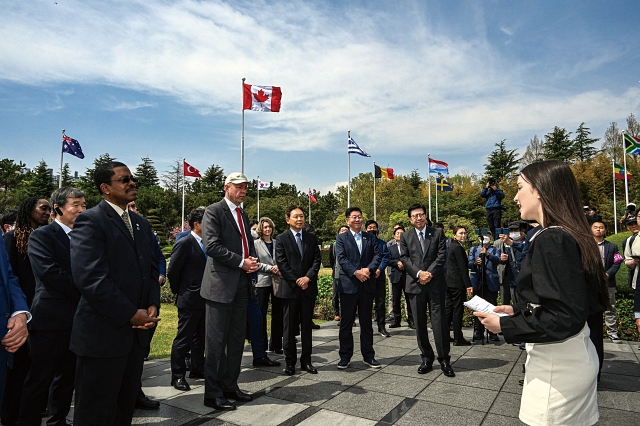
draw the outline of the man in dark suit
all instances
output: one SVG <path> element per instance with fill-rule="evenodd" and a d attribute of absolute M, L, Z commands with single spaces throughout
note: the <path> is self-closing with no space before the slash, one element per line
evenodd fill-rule
<path fill-rule="evenodd" d="M 171 349 L 171 385 L 178 390 L 187 391 L 191 389 L 185 378 L 186 370 L 185 355 L 191 350 L 191 363 L 190 378 L 204 378 L 204 346 L 205 324 L 205 302 L 200 293 L 202 279 L 206 265 L 206 256 L 202 239 L 202 222 L 205 208 L 196 208 L 190 212 L 188 220 L 191 233 L 174 245 L 169 266 L 168 275 L 172 293 L 178 296 L 176 304 L 178 311 L 178 330 Z"/>
<path fill-rule="evenodd" d="M 26 342 L 28 335 L 27 323 L 31 318 L 31 314 L 29 313 L 25 295 L 20 288 L 17 277 L 13 274 L 6 248 L 3 244 L 0 244 L 0 312 L 4 314 L 0 316 L 0 329 L 8 331 L 3 332 L 4 336 L 0 342 L 4 348 L 0 353 L 0 408 L 2 408 L 2 404 L 5 388 L 7 372 L 7 366 L 12 364 L 13 358 L 13 354 Z"/>
<path fill-rule="evenodd" d="M 46 406 L 49 396 L 49 417 L 47 424 L 66 424 L 66 417 L 69 413 L 74 389 L 75 367 L 75 355 L 69 349 L 72 325 L 80 295 L 71 275 L 70 244 L 68 233 L 72 230 L 76 217 L 86 209 L 84 194 L 81 190 L 70 187 L 62 187 L 53 192 L 51 198 L 55 219 L 51 224 L 38 228 L 32 232 L 29 241 L 28 253 L 36 281 L 36 288 L 31 310 L 34 317 L 29 326 L 30 332 L 29 342 L 31 358 L 31 366 L 25 381 L 20 409 L 20 424 L 39 426 L 41 422 L 41 409 Z"/>
<path fill-rule="evenodd" d="M 391 293 L 393 322 L 389 323 L 389 328 L 395 328 L 400 327 L 401 321 L 401 297 L 404 292 L 406 277 L 406 271 L 400 259 L 401 252 L 399 243 L 401 235 L 406 231 L 401 225 L 394 230 L 394 240 L 396 244 L 388 245 L 390 256 L 389 266 L 390 268 L 389 279 L 392 285 L 392 295 Z M 407 303 L 407 321 L 410 328 L 416 328 L 413 324 L 413 318 L 410 304 Z M 405 294 L 405 299 L 408 299 L 406 293 Z"/>
<path fill-rule="evenodd" d="M 386 243 L 378 237 L 378 225 L 376 221 L 370 219 L 365 224 L 366 233 L 367 232 L 375 236 L 378 243 L 380 252 L 382 255 L 382 259 L 375 273 L 376 283 L 376 287 L 374 295 L 374 309 L 376 321 L 378 328 L 378 333 L 384 337 L 391 337 L 390 333 L 386 330 L 385 314 L 387 294 L 386 273 L 385 273 L 389 260 L 389 251 Z"/>
<path fill-rule="evenodd" d="M 301 331 L 302 351 L 300 358 L 301 369 L 313 374 L 317 374 L 316 368 L 311 364 L 312 338 L 312 331 L 311 327 L 315 300 L 318 293 L 317 280 L 321 261 L 321 257 L 317 238 L 314 234 L 302 231 L 305 220 L 304 212 L 300 206 L 289 206 L 285 212 L 286 221 L 290 228 L 278 236 L 275 248 L 277 265 L 281 275 L 281 279 L 276 296 L 283 299 L 284 322 L 283 345 L 286 363 L 285 374 L 290 375 L 295 374 L 295 365 L 297 361 L 297 353 L 295 337 L 297 327 L 299 322 Z"/>
<path fill-rule="evenodd" d="M 70 348 L 77 355 L 75 389 L 74 424 L 108 424 L 127 425 L 131 422 L 139 388 L 145 353 L 150 344 L 151 330 L 159 320 L 157 313 L 160 300 L 157 265 L 153 252 L 154 236 L 146 219 L 127 210 L 127 204 L 137 198 L 136 180 L 126 165 L 119 162 L 110 162 L 98 166 L 94 172 L 94 182 L 103 199 L 98 205 L 80 214 L 76 219 L 71 236 L 71 266 L 74 282 L 81 295 L 73 323 Z"/>
<path fill-rule="evenodd" d="M 340 277 L 338 285 L 340 296 L 342 314 L 339 334 L 340 350 L 339 348 L 340 360 L 337 367 L 342 370 L 347 368 L 353 355 L 354 347 L 352 331 L 357 309 L 359 318 L 361 332 L 360 341 L 361 351 L 364 362 L 372 368 L 381 368 L 380 364 L 375 358 L 375 352 L 373 348 L 372 306 L 376 285 L 375 273 L 382 259 L 377 239 L 374 235 L 361 231 L 363 223 L 362 211 L 357 207 L 351 207 L 346 210 L 346 222 L 350 230 L 338 235 L 335 242 L 336 259 L 340 266 Z"/>
<path fill-rule="evenodd" d="M 450 364 L 450 348 L 448 324 L 445 319 L 445 305 L 446 283 L 444 276 L 444 267 L 446 252 L 445 238 L 442 230 L 426 225 L 426 208 L 420 204 L 415 204 L 408 208 L 408 216 L 414 228 L 402 234 L 400 241 L 401 259 L 407 273 L 405 291 L 409 298 L 415 323 L 418 346 L 421 352 L 422 362 L 418 370 L 418 374 L 425 374 L 431 370 L 435 357 L 433 350 L 428 339 L 427 328 L 427 305 L 429 305 L 433 333 L 441 369 L 445 375 L 451 377 L 456 376 Z"/>
<path fill-rule="evenodd" d="M 241 391 L 237 383 L 240 372 L 247 318 L 247 307 L 251 286 L 251 274 L 258 270 L 258 263 L 247 214 L 240 207 L 246 195 L 248 180 L 243 173 L 232 173 L 226 177 L 224 188 L 225 196 L 222 200 L 207 207 L 203 219 L 203 241 L 208 258 L 200 293 L 206 303 L 205 384 L 204 405 L 220 410 L 235 410 L 236 406 L 226 398 L 243 402 L 252 401 L 252 396 Z"/>

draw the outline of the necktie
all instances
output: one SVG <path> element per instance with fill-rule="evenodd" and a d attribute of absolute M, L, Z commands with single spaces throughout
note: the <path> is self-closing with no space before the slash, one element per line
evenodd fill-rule
<path fill-rule="evenodd" d="M 301 233 L 299 232 L 295 234 L 296 239 L 296 243 L 298 247 L 298 249 L 301 255 L 303 254 L 303 250 L 301 237 Z"/>
<path fill-rule="evenodd" d="M 362 241 L 361 239 L 362 237 L 360 233 L 354 234 L 355 238 L 360 255 L 362 252 Z"/>
<path fill-rule="evenodd" d="M 245 233 L 243 221 L 241 214 L 240 208 L 238 206 L 236 209 L 237 219 L 241 234 L 243 247 L 243 255 L 244 259 L 249 257 L 249 253 L 248 244 Z"/>
<path fill-rule="evenodd" d="M 129 215 L 127 210 L 125 210 L 122 214 L 121 216 L 124 222 L 132 237 L 133 239 L 134 237 L 134 235 L 132 226 L 130 220 Z"/>
<path fill-rule="evenodd" d="M 200 245 L 203 252 L 205 256 L 205 258 L 208 258 L 208 256 L 206 252 L 204 247 L 203 240 L 200 240 Z"/>
<path fill-rule="evenodd" d="M 425 232 L 421 231 L 419 233 L 419 239 L 422 251 L 424 253 L 425 248 L 425 244 L 424 233 Z"/>

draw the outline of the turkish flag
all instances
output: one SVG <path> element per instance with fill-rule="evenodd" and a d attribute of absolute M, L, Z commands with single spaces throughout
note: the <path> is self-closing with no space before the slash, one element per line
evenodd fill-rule
<path fill-rule="evenodd" d="M 259 86 L 247 84 L 244 84 L 243 110 L 250 110 L 266 112 L 279 112 L 280 108 L 282 94 L 280 87 L 272 86 Z"/>
<path fill-rule="evenodd" d="M 189 176 L 199 178 L 203 177 L 200 174 L 199 170 L 194 167 L 183 161 L 184 165 L 184 176 Z"/>

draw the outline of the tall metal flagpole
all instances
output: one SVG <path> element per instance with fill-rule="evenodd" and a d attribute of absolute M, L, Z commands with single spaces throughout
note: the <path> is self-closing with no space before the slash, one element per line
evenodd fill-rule
<path fill-rule="evenodd" d="M 429 220 L 431 220 L 431 195 L 430 176 L 430 162 L 428 161 L 428 203 L 429 213 L 428 211 L 429 216 Z M 428 160 L 430 160 L 430 155 L 428 152 Z"/>
<path fill-rule="evenodd" d="M 350 208 L 350 156 L 349 147 L 348 150 L 348 208 Z M 350 129 L 348 132 L 348 140 L 350 137 Z"/>
<path fill-rule="evenodd" d="M 65 129 L 62 129 L 62 142 L 61 153 L 60 168 L 59 187 L 60 189 L 62 186 L 62 177 L 63 173 L 62 172 L 63 167 L 64 141 Z"/>
<path fill-rule="evenodd" d="M 257 219 L 259 222 L 260 218 L 260 195 L 259 197 L 260 189 L 260 180 L 258 175 L 257 178 Z"/>
<path fill-rule="evenodd" d="M 242 123 L 241 142 L 241 173 L 244 174 L 244 90 L 245 78 L 242 78 L 242 92 L 241 90 L 243 103 L 242 110 Z"/>
<path fill-rule="evenodd" d="M 613 207 L 614 213 L 613 211 L 615 234 L 619 233 L 618 232 L 617 208 L 616 203 L 616 185 L 615 166 L 615 162 L 614 158 L 612 158 L 613 180 Z M 626 171 L 625 169 L 625 173 L 626 175 Z"/>
<path fill-rule="evenodd" d="M 437 183 L 438 178 L 436 177 L 435 199 L 435 222 L 438 222 L 438 181 Z M 441 180 L 441 184 L 442 182 L 442 178 L 440 178 Z"/>
<path fill-rule="evenodd" d="M 373 198 L 374 204 L 373 202 L 374 214 L 374 220 L 377 221 L 376 212 L 377 214 L 376 207 L 376 181 L 375 170 L 376 165 L 374 160 L 373 165 L 374 165 L 373 184 Z"/>
<path fill-rule="evenodd" d="M 625 207 L 628 206 L 629 202 L 628 180 L 627 175 L 627 168 L 626 155 L 625 142 L 624 135 L 626 131 L 626 130 L 621 133 L 622 139 L 622 145 L 623 151 L 624 165 L 625 177 L 624 175 L 625 187 L 625 200 L 626 204 Z"/>
<path fill-rule="evenodd" d="M 184 215 L 185 195 L 185 181 L 186 179 L 184 171 L 185 162 L 185 158 L 183 158 L 183 164 L 182 171 L 183 169 L 182 189 L 182 209 L 181 222 L 182 232 L 184 232 Z"/>
<path fill-rule="evenodd" d="M 309 223 L 311 226 L 311 188 L 309 188 L 308 196 L 308 200 L 309 218 Z"/>

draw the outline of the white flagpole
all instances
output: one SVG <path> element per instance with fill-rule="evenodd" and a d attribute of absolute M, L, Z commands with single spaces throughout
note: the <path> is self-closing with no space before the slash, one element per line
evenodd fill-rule
<path fill-rule="evenodd" d="M 260 218 L 260 199 L 259 195 L 260 191 L 260 180 L 258 175 L 257 178 L 257 219 L 259 222 Z"/>
<path fill-rule="evenodd" d="M 428 160 L 428 200 L 429 198 L 428 206 L 429 210 L 428 215 L 430 221 L 431 219 L 431 196 L 430 177 L 430 163 Z M 428 159 L 430 159 L 430 154 L 428 154 Z"/>
<path fill-rule="evenodd" d="M 625 175 L 624 179 L 625 183 L 625 199 L 626 203 L 625 207 L 628 206 L 629 202 L 628 180 L 627 174 L 627 170 L 626 153 L 624 136 L 625 132 L 622 132 L 621 136 L 622 136 L 623 141 L 622 139 L 623 144 L 622 145 L 623 151 L 624 165 Z"/>
<path fill-rule="evenodd" d="M 373 184 L 373 200 L 374 216 L 374 220 L 377 221 L 376 200 L 376 181 L 375 170 L 376 165 L 374 160 L 373 165 L 374 165 Z"/>
<path fill-rule="evenodd" d="M 62 186 L 62 176 L 63 162 L 63 158 L 64 150 L 63 152 L 64 145 L 64 141 L 65 129 L 62 129 L 62 143 L 61 152 L 60 169 L 59 188 L 63 187 Z"/>
<path fill-rule="evenodd" d="M 350 157 L 349 148 L 348 151 L 348 209 L 350 206 Z M 348 138 L 350 138 L 350 129 L 348 132 Z"/>
<path fill-rule="evenodd" d="M 618 232 L 617 207 L 616 204 L 616 185 L 615 166 L 615 162 L 613 158 L 612 158 L 613 180 L 613 211 L 615 234 L 619 233 Z M 625 173 L 626 175 L 626 171 L 625 169 Z"/>
<path fill-rule="evenodd" d="M 438 178 L 436 176 L 436 181 L 435 200 L 435 222 L 438 222 L 438 184 L 437 180 Z M 441 180 L 441 184 L 442 182 L 442 178 L 440 178 Z"/>
<path fill-rule="evenodd" d="M 309 223 L 311 226 L 311 188 L 309 188 L 308 196 L 308 200 L 309 218 Z"/>
<path fill-rule="evenodd" d="M 182 193 L 182 208 L 181 223 L 182 231 L 184 231 L 184 216 L 185 196 L 185 183 L 186 177 L 184 171 L 185 164 L 185 160 L 183 157 L 183 168 L 182 166 L 183 172 Z"/>
<path fill-rule="evenodd" d="M 242 123 L 241 142 L 241 173 L 244 174 L 244 90 L 245 78 L 242 78 L 242 92 L 241 90 L 243 103 L 242 106 Z"/>

